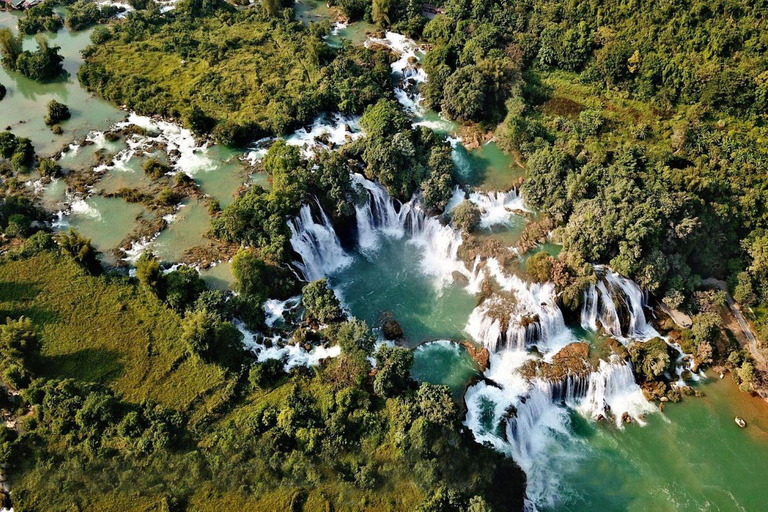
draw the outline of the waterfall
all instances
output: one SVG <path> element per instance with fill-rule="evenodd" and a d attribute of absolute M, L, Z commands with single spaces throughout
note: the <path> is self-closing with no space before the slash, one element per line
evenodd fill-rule
<path fill-rule="evenodd" d="M 413 61 L 418 61 L 417 50 L 419 50 L 417 43 L 403 35 L 387 31 L 384 38 L 371 38 L 364 43 L 367 48 L 372 44 L 386 46 L 400 57 L 390 65 L 394 76 L 398 81 L 395 90 L 395 95 L 398 100 L 408 112 L 417 113 L 420 108 L 421 97 L 418 91 L 418 86 L 427 81 L 427 74 L 420 65 L 414 65 Z"/>
<path fill-rule="evenodd" d="M 290 243 L 294 251 L 300 255 L 302 261 L 295 263 L 304 280 L 311 281 L 316 280 L 331 274 L 349 265 L 353 259 L 345 253 L 330 221 L 320 205 L 316 202 L 319 215 L 319 222 L 314 219 L 310 205 L 306 204 L 302 206 L 298 217 L 290 220 L 288 224 L 292 234 Z"/>
<path fill-rule="evenodd" d="M 454 190 L 452 197 L 446 207 L 446 212 L 451 212 L 462 202 L 467 199 L 479 207 L 481 215 L 480 224 L 480 228 L 489 228 L 496 225 L 508 225 L 512 217 L 528 210 L 524 206 L 523 200 L 517 189 L 512 189 L 506 192 L 495 191 L 493 192 L 483 192 L 473 191 L 467 196 L 461 188 L 457 186 Z"/>
<path fill-rule="evenodd" d="M 592 285 L 584 294 L 584 301 L 581 313 L 581 324 L 585 329 L 598 330 L 598 320 L 606 332 L 620 340 L 628 338 L 646 340 L 659 335 L 649 323 L 645 317 L 646 296 L 637 284 L 633 281 L 623 277 L 609 269 L 601 267 L 595 267 L 598 274 L 598 283 Z"/>
<path fill-rule="evenodd" d="M 458 272 L 469 278 L 470 274 L 458 257 L 458 250 L 462 242 L 461 234 L 449 226 L 441 224 L 437 218 L 427 216 L 421 205 L 418 196 L 403 204 L 390 197 L 385 188 L 365 178 L 359 174 L 353 174 L 353 182 L 367 193 L 367 200 L 361 205 L 356 206 L 356 222 L 358 233 L 358 246 L 362 254 L 370 258 L 374 257 L 380 245 L 382 236 L 397 238 L 409 236 L 409 242 L 420 246 L 423 250 L 420 265 L 422 272 L 437 278 L 437 284 L 441 286 L 452 281 L 454 272 Z"/>
<path fill-rule="evenodd" d="M 555 288 L 552 283 L 539 284 L 526 282 L 514 275 L 509 276 L 505 275 L 498 260 L 490 258 L 483 270 L 488 277 L 493 277 L 506 294 L 504 297 L 497 295 L 491 296 L 473 310 L 465 329 L 475 340 L 495 352 L 501 349 L 512 350 L 521 350 L 534 345 L 541 351 L 552 351 L 574 340 L 566 326 L 562 312 L 556 302 Z M 470 282 L 476 283 L 482 280 L 474 274 Z"/>
<path fill-rule="evenodd" d="M 643 415 L 654 411 L 655 407 L 645 399 L 639 386 L 636 382 L 632 369 L 631 363 L 622 361 L 614 355 L 610 363 L 601 360 L 597 371 L 593 372 L 589 375 L 589 385 L 585 395 L 578 407 L 581 412 L 594 418 L 602 417 L 608 417 L 609 411 L 613 413 L 617 426 L 621 426 L 624 413 L 628 414 L 633 420 L 643 423 Z"/>
<path fill-rule="evenodd" d="M 594 419 L 601 415 L 614 419 L 618 428 L 623 428 L 622 418 L 625 413 L 640 424 L 644 415 L 654 410 L 654 406 L 645 400 L 639 387 L 635 382 L 631 366 L 615 356 L 609 361 L 601 361 L 598 369 L 586 375 L 570 375 L 559 382 L 536 379 L 527 382 L 520 374 L 519 369 L 533 357 L 521 351 L 505 351 L 491 354 L 491 365 L 484 375 L 489 381 L 482 381 L 468 389 L 465 399 L 468 410 L 465 422 L 479 443 L 489 443 L 499 451 L 513 457 L 528 476 L 527 495 L 536 505 L 554 508 L 562 488 L 560 473 L 579 463 L 580 451 L 576 440 L 572 433 L 569 409 L 574 409 L 584 416 Z"/>

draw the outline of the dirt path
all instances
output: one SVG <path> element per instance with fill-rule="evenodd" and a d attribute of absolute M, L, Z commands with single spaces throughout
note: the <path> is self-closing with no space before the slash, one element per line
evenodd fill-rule
<path fill-rule="evenodd" d="M 726 292 L 726 298 L 729 309 L 734 317 L 737 321 L 747 343 L 747 348 L 752 356 L 760 366 L 763 371 L 768 370 L 768 365 L 765 357 L 761 352 L 758 347 L 757 339 L 751 327 L 743 315 L 738 305 L 728 291 L 726 283 L 712 278 L 709 278 L 702 281 L 703 285 L 716 287 Z"/>

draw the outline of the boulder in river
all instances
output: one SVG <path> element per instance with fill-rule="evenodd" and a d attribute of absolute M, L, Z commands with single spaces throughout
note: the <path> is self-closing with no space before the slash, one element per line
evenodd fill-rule
<path fill-rule="evenodd" d="M 488 349 L 484 347 L 479 347 L 468 341 L 464 341 L 460 344 L 465 348 L 472 359 L 477 363 L 481 373 L 484 373 L 488 369 L 490 362 L 490 357 Z"/>
<path fill-rule="evenodd" d="M 388 317 L 383 320 L 382 326 L 382 330 L 384 337 L 388 340 L 396 340 L 402 338 L 404 333 L 402 328 L 398 322 L 392 317 Z"/>

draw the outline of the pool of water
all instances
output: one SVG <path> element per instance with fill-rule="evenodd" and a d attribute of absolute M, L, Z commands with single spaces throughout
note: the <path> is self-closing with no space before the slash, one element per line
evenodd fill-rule
<path fill-rule="evenodd" d="M 620 430 L 611 425 L 587 421 L 576 413 L 571 414 L 572 434 L 563 438 L 562 454 L 578 454 L 572 457 L 564 455 L 552 464 L 562 471 L 563 490 L 558 503 L 544 510 L 590 511 L 594 510 L 661 511 L 708 511 L 765 510 L 765 493 L 764 474 L 768 457 L 768 404 L 739 391 L 729 375 L 723 381 L 713 378 L 699 387 L 707 395 L 702 398 L 689 398 L 680 403 L 668 405 L 664 412 L 650 415 L 646 426 L 630 425 Z M 748 429 L 740 429 L 733 420 L 737 414 L 748 421 Z"/>
<path fill-rule="evenodd" d="M 110 198 L 99 196 L 92 196 L 86 199 L 75 202 L 69 214 L 63 217 L 57 228 L 64 229 L 73 228 L 83 235 L 91 239 L 95 248 L 104 253 L 107 260 L 111 261 L 108 251 L 119 247 L 121 242 L 130 234 L 137 225 L 137 218 L 142 215 L 144 211 L 143 207 L 137 204 L 128 203 L 120 198 Z"/>
<path fill-rule="evenodd" d="M 407 345 L 414 346 L 427 340 L 446 339 L 460 339 L 464 337 L 463 330 L 470 313 L 475 305 L 475 296 L 466 292 L 462 283 L 451 284 L 439 288 L 432 277 L 425 274 L 419 267 L 424 249 L 404 238 L 382 237 L 381 244 L 376 254 L 366 256 L 355 252 L 351 266 L 330 277 L 330 283 L 340 294 L 344 303 L 354 315 L 374 326 L 380 325 L 382 314 L 391 313 L 403 328 Z"/>
<path fill-rule="evenodd" d="M 77 78 L 77 71 L 82 62 L 81 50 L 89 44 L 91 30 L 72 32 L 63 29 L 58 32 L 45 34 L 52 44 L 61 47 L 60 53 L 64 58 L 63 66 L 69 75 L 50 83 L 42 84 L 7 71 L 0 66 L 0 81 L 7 89 L 7 95 L 0 103 L 0 129 L 10 128 L 17 136 L 30 138 L 37 153 L 46 156 L 54 154 L 73 140 L 83 137 L 93 130 L 103 130 L 124 117 L 124 113 L 108 103 L 92 96 L 80 87 Z M 68 105 L 72 114 L 72 119 L 61 123 L 63 135 L 55 135 L 44 123 L 43 119 L 47 112 L 47 103 L 53 99 Z M 20 16 L 18 13 L 0 12 L 0 27 L 8 27 L 15 31 L 17 20 Z M 25 36 L 23 48 L 31 50 L 37 49 L 33 36 Z"/>
<path fill-rule="evenodd" d="M 195 200 L 183 201 L 176 213 L 166 219 L 170 222 L 167 227 L 151 243 L 150 248 L 157 257 L 162 261 L 169 263 L 177 262 L 182 260 L 186 251 L 196 246 L 203 245 L 207 239 L 203 236 L 210 228 L 210 218 L 206 206 L 200 202 Z"/>
<path fill-rule="evenodd" d="M 448 386 L 451 390 L 455 398 L 460 399 L 464 391 L 466 385 L 472 378 L 480 375 L 479 368 L 464 347 L 457 343 L 446 340 L 438 340 L 433 342 L 426 343 L 416 348 L 414 352 L 414 361 L 411 372 L 413 377 L 420 382 L 426 382 Z"/>

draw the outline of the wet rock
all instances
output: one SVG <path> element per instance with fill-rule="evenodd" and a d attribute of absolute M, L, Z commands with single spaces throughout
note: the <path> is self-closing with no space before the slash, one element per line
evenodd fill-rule
<path fill-rule="evenodd" d="M 525 363 L 521 371 L 522 375 L 529 379 L 536 377 L 552 381 L 560 381 L 571 375 L 586 376 L 594 370 L 588 358 L 589 354 L 589 344 L 582 342 L 576 342 L 566 346 L 553 356 L 551 364 L 542 360 L 531 360 Z"/>
<path fill-rule="evenodd" d="M 631 423 L 632 421 L 632 419 L 628 412 L 625 411 L 622 415 L 621 420 L 622 422 L 627 423 Z"/>
<path fill-rule="evenodd" d="M 458 271 L 453 271 L 452 276 L 454 282 L 457 283 L 465 285 L 469 284 L 469 280 L 465 275 Z"/>
<path fill-rule="evenodd" d="M 489 368 L 490 362 L 490 358 L 488 349 L 484 347 L 479 347 L 468 341 L 463 341 L 461 344 L 467 351 L 470 356 L 478 365 L 481 372 L 485 372 Z"/>
<path fill-rule="evenodd" d="M 384 320 L 382 324 L 382 330 L 384 337 L 388 340 L 394 340 L 399 339 L 403 337 L 403 331 L 401 326 L 395 319 L 390 317 Z"/>

